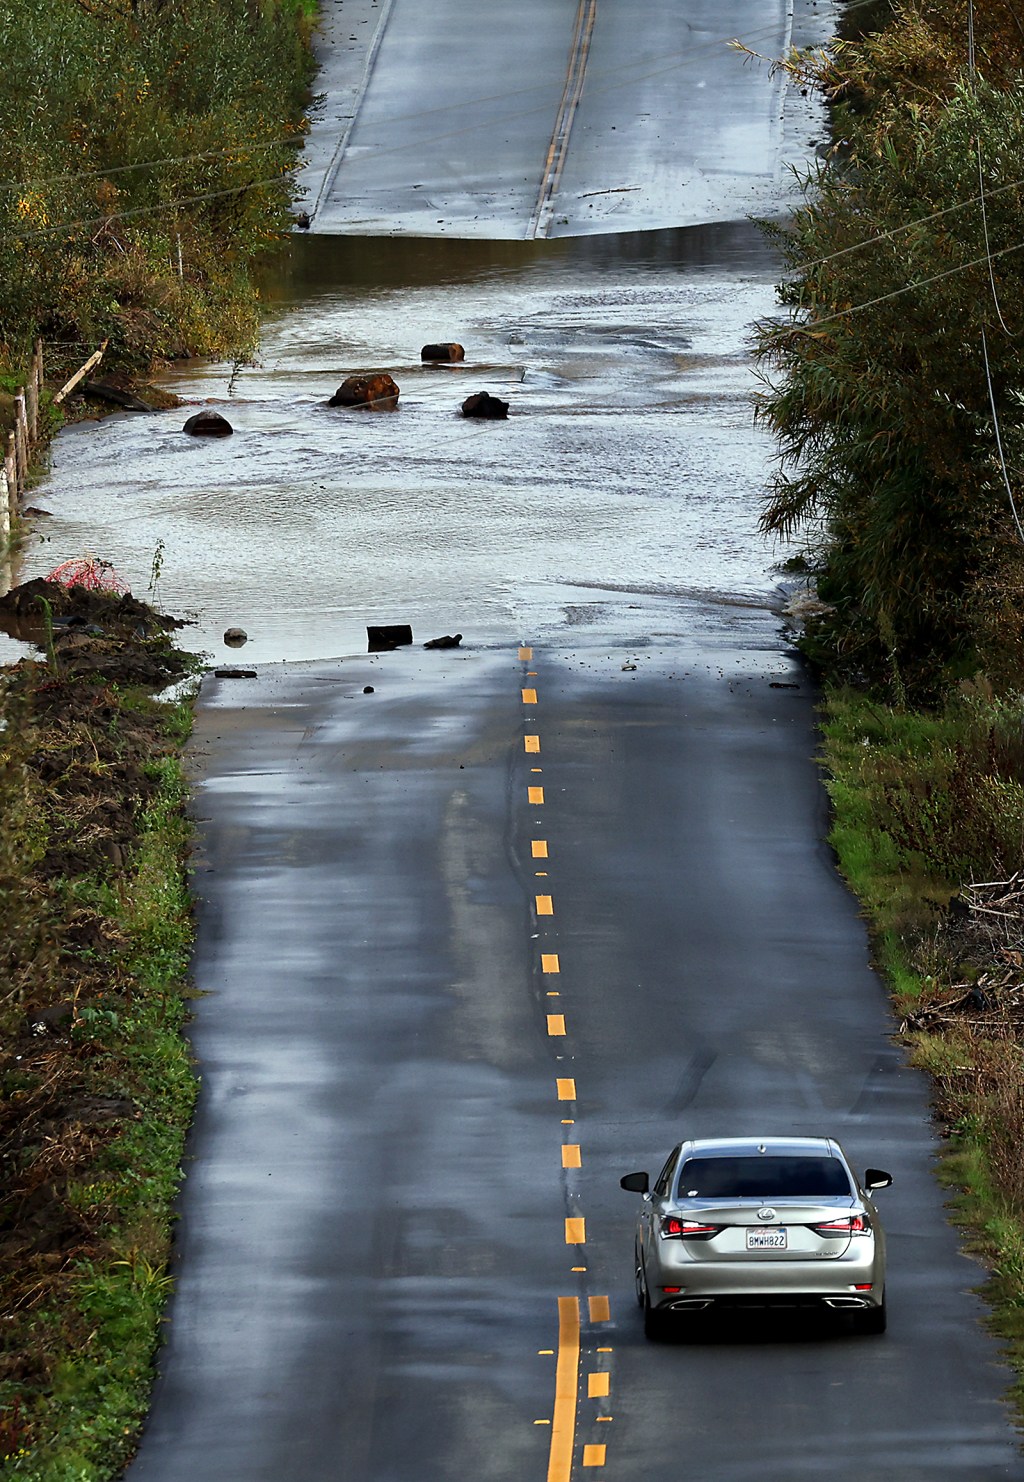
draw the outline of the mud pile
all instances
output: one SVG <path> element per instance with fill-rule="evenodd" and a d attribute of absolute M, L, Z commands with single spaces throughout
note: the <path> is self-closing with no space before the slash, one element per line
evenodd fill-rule
<path fill-rule="evenodd" d="M 76 586 L 68 588 L 41 578 L 21 584 L 0 598 L 0 630 L 49 652 L 53 678 L 68 681 L 91 675 L 109 682 L 157 691 L 189 671 L 192 659 L 173 646 L 168 634 L 186 625 L 181 620 L 159 613 L 132 595 Z"/>

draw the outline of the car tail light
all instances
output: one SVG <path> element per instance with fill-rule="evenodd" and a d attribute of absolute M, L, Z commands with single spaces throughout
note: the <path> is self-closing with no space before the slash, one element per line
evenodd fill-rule
<path fill-rule="evenodd" d="M 822 1236 L 835 1238 L 839 1237 L 870 1234 L 871 1229 L 870 1222 L 865 1214 L 857 1214 L 850 1216 L 815 1224 L 810 1227 L 814 1232 Z"/>
<path fill-rule="evenodd" d="M 672 1238 L 704 1240 L 710 1239 L 718 1233 L 719 1227 L 671 1215 L 662 1218 L 660 1235 L 666 1239 Z"/>

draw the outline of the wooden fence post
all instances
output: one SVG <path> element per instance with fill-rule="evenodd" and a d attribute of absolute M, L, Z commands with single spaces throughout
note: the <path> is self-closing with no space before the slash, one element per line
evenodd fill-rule
<path fill-rule="evenodd" d="M 27 485 L 30 462 L 26 401 L 24 388 L 15 395 L 15 425 L 17 452 L 20 466 L 19 471 L 19 484 L 22 493 Z"/>
<path fill-rule="evenodd" d="M 33 366 L 33 373 L 30 377 L 24 391 L 26 403 L 27 423 L 27 433 L 30 444 L 35 444 L 38 439 L 38 389 Z"/>
<path fill-rule="evenodd" d="M 20 492 L 18 480 L 17 445 L 15 433 L 11 431 L 8 436 L 8 442 L 4 461 L 4 465 L 7 481 L 9 505 L 12 515 L 16 516 L 19 509 Z"/>

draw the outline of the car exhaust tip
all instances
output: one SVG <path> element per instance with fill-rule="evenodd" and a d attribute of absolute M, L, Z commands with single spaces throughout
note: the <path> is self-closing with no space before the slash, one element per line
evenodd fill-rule
<path fill-rule="evenodd" d="M 692 1311 L 705 1310 L 712 1305 L 711 1299 L 695 1298 L 684 1298 L 671 1302 L 671 1310 L 685 1310 Z"/>
<path fill-rule="evenodd" d="M 825 1298 L 825 1305 L 833 1309 L 842 1310 L 863 1309 L 870 1305 L 864 1298 L 849 1296 Z"/>

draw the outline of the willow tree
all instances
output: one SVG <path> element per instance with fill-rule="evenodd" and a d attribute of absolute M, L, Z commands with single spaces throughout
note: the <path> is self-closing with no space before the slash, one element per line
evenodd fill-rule
<path fill-rule="evenodd" d="M 817 65 L 819 79 L 836 97 L 845 94 L 843 154 L 810 181 L 807 202 L 780 238 L 790 277 L 778 290 L 787 315 L 758 325 L 757 352 L 763 384 L 757 415 L 778 437 L 779 461 L 762 516 L 763 529 L 787 537 L 800 530 L 828 613 L 815 621 L 808 641 L 827 665 L 925 700 L 950 676 L 984 671 L 999 684 L 1024 680 L 1024 527 L 1024 418 L 1024 187 L 1024 98 L 1020 86 L 998 89 L 963 71 L 940 90 L 941 47 L 922 61 L 920 89 L 868 91 L 880 80 L 869 48 L 852 47 Z M 874 39 L 891 63 L 893 43 Z M 913 56 L 904 56 L 903 81 L 913 72 Z"/>

